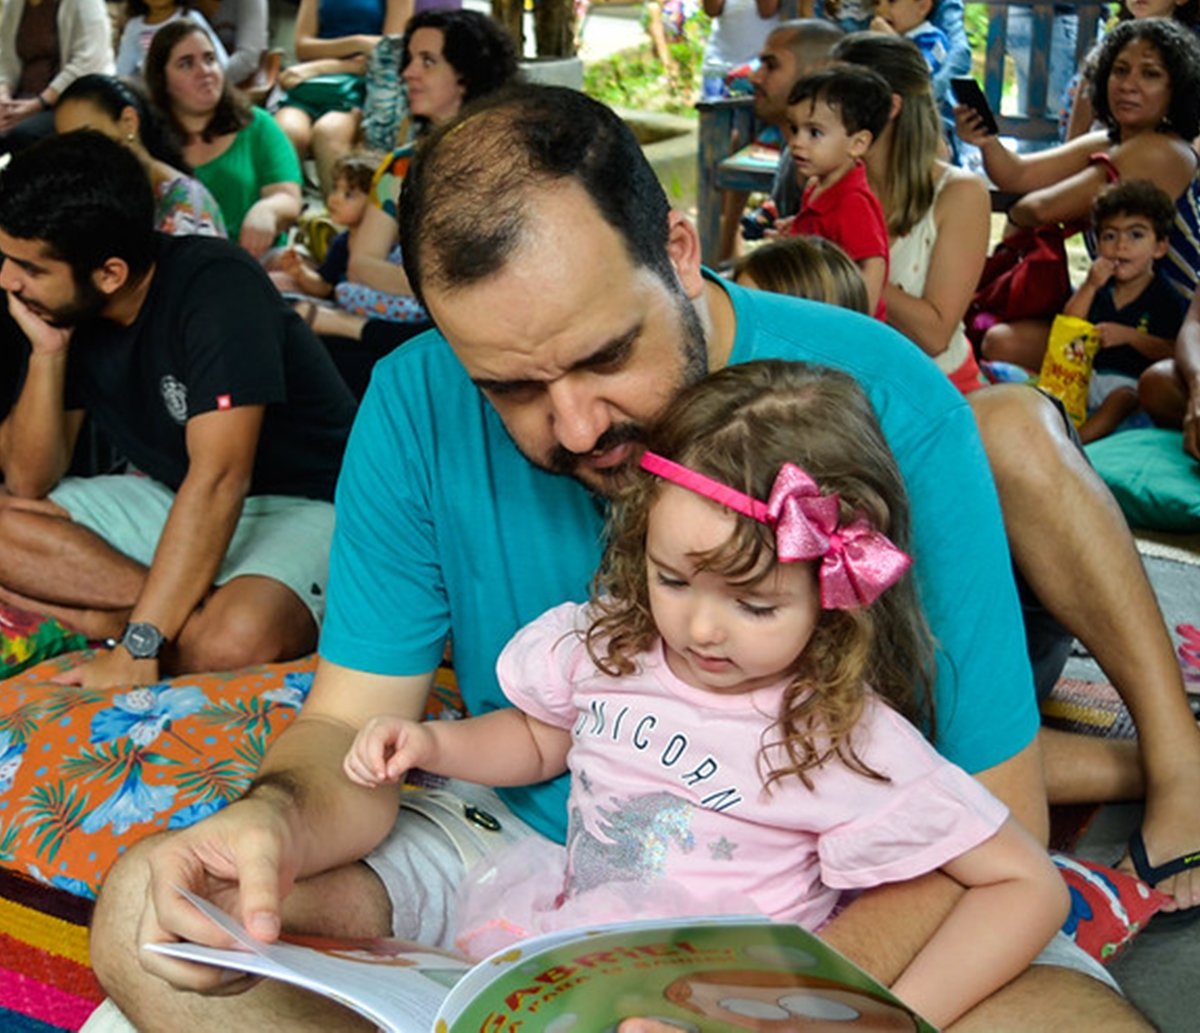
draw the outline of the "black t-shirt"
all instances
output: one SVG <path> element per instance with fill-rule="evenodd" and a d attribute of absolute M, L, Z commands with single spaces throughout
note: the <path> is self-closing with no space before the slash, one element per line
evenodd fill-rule
<path fill-rule="evenodd" d="M 1141 294 L 1122 308 L 1116 308 L 1111 280 L 1099 289 L 1089 310 L 1088 320 L 1094 324 L 1110 322 L 1136 328 L 1147 334 L 1173 340 L 1178 334 L 1189 302 L 1173 287 L 1162 271 L 1156 271 L 1153 279 Z M 1151 365 L 1151 360 L 1131 345 L 1123 344 L 1108 348 L 1103 348 L 1096 355 L 1093 368 L 1103 371 L 1120 373 L 1137 378 Z"/>
<path fill-rule="evenodd" d="M 322 343 L 283 300 L 257 262 L 236 244 L 212 238 L 160 236 L 156 266 L 150 287 L 136 321 L 128 328 L 100 318 L 80 325 L 73 336 L 67 365 L 66 408 L 86 410 L 120 453 L 137 468 L 177 491 L 187 471 L 186 423 L 192 416 L 245 405 L 266 406 L 250 493 L 289 495 L 331 500 L 356 404 Z"/>

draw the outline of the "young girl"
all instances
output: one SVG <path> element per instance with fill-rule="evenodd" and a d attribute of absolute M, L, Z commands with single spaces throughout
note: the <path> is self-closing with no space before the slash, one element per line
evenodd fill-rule
<path fill-rule="evenodd" d="M 400 779 L 409 767 L 496 784 L 525 784 L 572 770 L 567 848 L 516 846 L 472 877 L 459 913 L 460 944 L 496 946 L 495 930 L 520 935 L 621 917 L 755 911 L 817 930 L 831 917 L 841 892 L 909 878 L 940 868 L 968 890 L 892 989 L 936 1026 L 947 1024 L 1025 968 L 1063 921 L 1068 896 L 1047 855 L 976 781 L 938 756 L 909 721 L 926 719 L 932 647 L 907 570 L 908 509 L 900 476 L 865 395 L 846 374 L 795 363 L 759 362 L 726 368 L 685 391 L 650 437 L 640 473 L 616 501 L 605 560 L 590 605 L 560 605 L 518 633 L 497 661 L 499 682 L 516 707 L 461 722 L 417 723 L 382 717 L 364 727 L 345 760 L 348 777 L 367 786 Z"/>
<path fill-rule="evenodd" d="M 870 315 L 868 293 L 860 269 L 837 244 L 823 237 L 802 235 L 769 241 L 748 252 L 735 263 L 732 278 L 739 285 L 823 302 Z"/>

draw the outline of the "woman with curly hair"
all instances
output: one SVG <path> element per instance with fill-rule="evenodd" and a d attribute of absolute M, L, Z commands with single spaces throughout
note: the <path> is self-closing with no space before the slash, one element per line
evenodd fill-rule
<path fill-rule="evenodd" d="M 987 132 L 970 108 L 956 107 L 959 136 L 980 147 L 988 175 L 999 189 L 1023 195 L 1008 211 L 1012 228 L 1072 222 L 1087 217 L 1096 196 L 1107 184 L 1121 180 L 1149 180 L 1173 198 L 1177 215 L 1162 268 L 1179 292 L 1190 298 L 1200 279 L 1200 160 L 1191 143 L 1200 132 L 1200 42 L 1192 30 L 1171 19 L 1149 18 L 1121 22 L 1105 37 L 1097 56 L 1091 96 L 1096 118 L 1105 127 L 1039 153 L 1017 154 Z M 1025 320 L 991 327 L 983 339 L 983 355 L 1036 369 L 1040 368 L 1050 326 L 1043 320 Z"/>
<path fill-rule="evenodd" d="M 473 10 L 427 10 L 414 15 L 407 23 L 403 45 L 402 74 L 407 90 L 410 113 L 418 124 L 417 139 L 425 129 L 452 119 L 468 102 L 493 91 L 517 78 L 517 58 L 512 40 L 501 24 L 488 16 Z M 303 303 L 302 312 L 317 332 L 359 339 L 368 320 L 423 325 L 429 320 L 423 308 L 414 298 L 400 258 L 396 214 L 400 189 L 416 150 L 416 140 L 395 148 L 376 171 L 370 205 L 350 249 L 347 280 L 337 288 L 338 309 Z M 381 328 L 383 339 L 389 339 L 387 328 Z"/>

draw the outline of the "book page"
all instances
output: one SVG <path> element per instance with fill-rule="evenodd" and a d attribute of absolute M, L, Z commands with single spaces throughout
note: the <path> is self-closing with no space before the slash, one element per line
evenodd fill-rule
<path fill-rule="evenodd" d="M 624 923 L 531 939 L 481 961 L 449 994 L 435 1027 L 437 1033 L 610 1033 L 624 1017 L 655 1017 L 690 1033 L 731 1033 L 738 1030 L 771 1030 L 775 1033 L 893 1033 L 937 1033 L 885 988 L 816 937 L 796 925 L 727 916 L 705 919 Z"/>
<path fill-rule="evenodd" d="M 146 944 L 146 949 L 181 959 L 272 977 L 317 992 L 361 1013 L 392 1033 L 426 1033 L 433 1028 L 437 1011 L 448 990 L 471 968 L 470 963 L 452 954 L 397 939 L 340 940 L 290 936 L 268 945 L 253 938 L 239 923 L 207 901 L 180 888 L 179 892 L 238 942 L 241 949 L 218 949 L 190 943 Z"/>

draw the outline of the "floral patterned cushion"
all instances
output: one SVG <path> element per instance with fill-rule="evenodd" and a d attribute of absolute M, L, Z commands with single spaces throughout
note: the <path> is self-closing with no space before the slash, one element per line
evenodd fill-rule
<path fill-rule="evenodd" d="M 310 688 L 316 667 L 315 655 L 292 662 L 251 667 L 239 671 L 182 676 L 150 686 L 131 689 L 90 690 L 56 684 L 47 679 L 86 658 L 86 653 L 60 657 L 0 682 L 0 864 L 83 896 L 93 897 L 110 865 L 130 844 L 155 831 L 185 827 L 235 800 L 247 786 L 270 741 L 294 719 Z M 443 716 L 460 708 L 451 668 L 441 668 L 427 716 Z"/>

